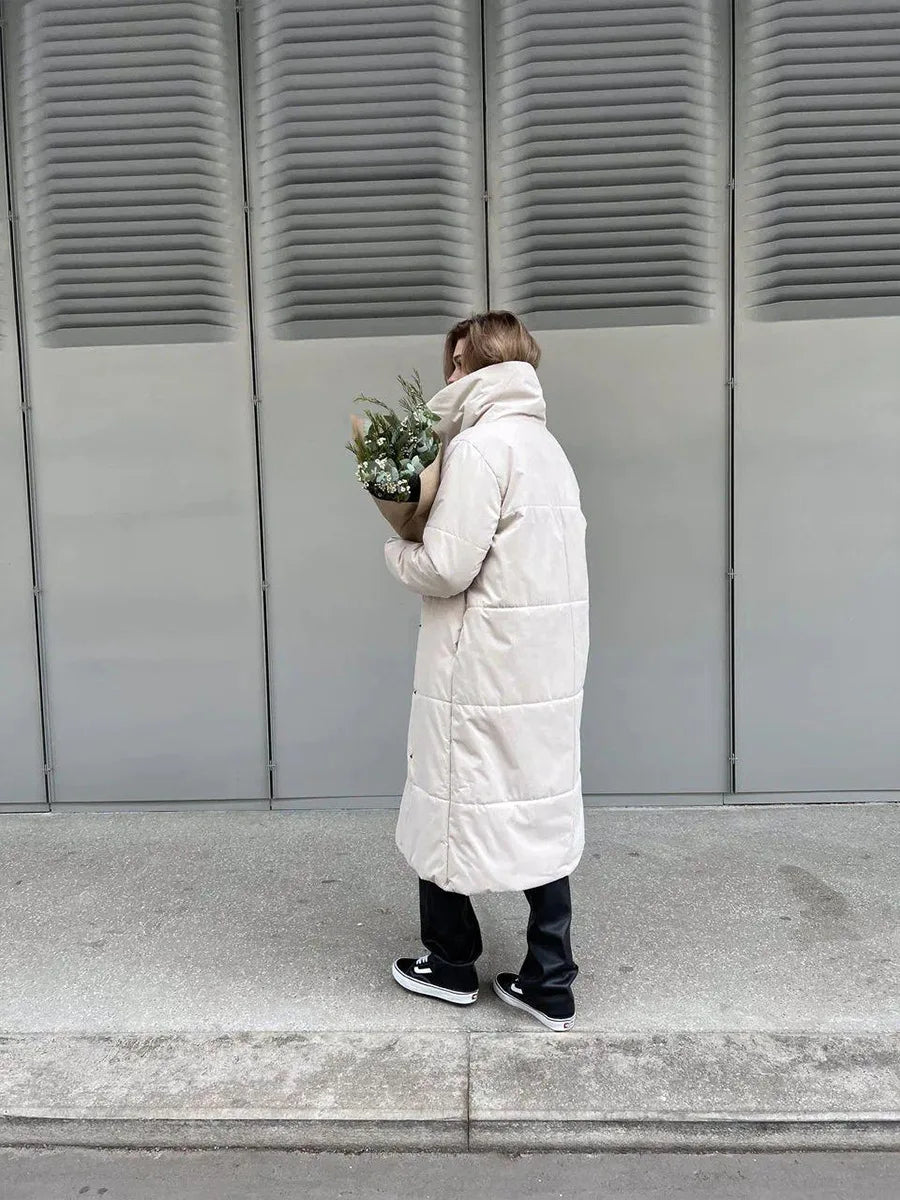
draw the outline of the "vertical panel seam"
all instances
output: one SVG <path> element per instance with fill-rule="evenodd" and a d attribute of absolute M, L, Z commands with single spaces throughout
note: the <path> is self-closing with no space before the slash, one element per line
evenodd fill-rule
<path fill-rule="evenodd" d="M 34 651 L 38 693 L 43 785 L 44 797 L 48 810 L 52 810 L 54 791 L 52 744 L 46 671 L 46 656 L 39 544 L 37 524 L 33 442 L 30 397 L 30 382 L 26 353 L 19 232 L 16 214 L 14 170 L 11 149 L 11 127 L 7 92 L 10 76 L 7 60 L 6 15 L 0 2 L 0 125 L 2 129 L 4 162 L 6 171 L 6 201 L 10 243 L 10 268 L 13 302 L 13 323 L 17 348 L 22 430 L 22 445 L 32 582 Z"/>
<path fill-rule="evenodd" d="M 487 40 L 485 6 L 485 0 L 479 0 L 481 61 L 481 112 L 483 203 L 482 208 L 484 268 L 484 296 L 485 306 L 489 311 L 492 306 L 490 261 L 490 223 L 489 216 L 491 203 L 488 160 L 488 115 L 487 92 Z"/>
<path fill-rule="evenodd" d="M 241 149 L 241 165 L 245 283 L 251 375 L 255 474 L 262 639 L 266 741 L 266 776 L 270 811 L 276 793 L 275 780 L 276 764 L 274 752 L 268 593 L 269 588 L 262 458 L 261 403 L 258 362 L 258 349 L 255 313 L 251 232 L 252 208 L 250 190 L 245 105 L 245 82 L 243 64 L 244 43 L 242 18 L 244 9 L 241 0 L 236 1 L 234 8 L 239 126 Z"/>
<path fill-rule="evenodd" d="M 728 374 L 727 400 L 728 406 L 728 587 L 729 737 L 729 758 L 728 765 L 731 799 L 736 792 L 737 775 L 736 750 L 736 692 L 735 601 L 736 583 L 735 560 L 735 401 L 737 385 L 735 374 L 736 275 L 736 67 L 736 0 L 730 0 L 728 7 L 729 29 L 729 89 L 728 156 L 729 168 L 728 265 L 729 277 L 727 302 Z"/>

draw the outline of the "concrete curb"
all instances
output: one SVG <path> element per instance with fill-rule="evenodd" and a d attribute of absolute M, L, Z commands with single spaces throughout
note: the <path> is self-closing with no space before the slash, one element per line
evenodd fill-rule
<path fill-rule="evenodd" d="M 749 1149 L 900 1148 L 900 1037 L 882 1034 L 828 1035 L 801 1033 L 673 1033 L 633 1036 L 608 1036 L 588 1033 L 550 1039 L 534 1034 L 493 1035 L 473 1034 L 470 1052 L 470 1145 L 474 1150 L 607 1150 Z"/>
<path fill-rule="evenodd" d="M 468 1047 L 466 1034 L 388 1033 L 288 1033 L 267 1032 L 200 1036 L 187 1034 L 143 1035 L 23 1035 L 0 1038 L 0 1101 L 4 1118 L 0 1131 L 1 1144 L 155 1147 L 264 1146 L 317 1149 L 457 1149 L 465 1145 Z"/>
<path fill-rule="evenodd" d="M 900 1034 L 667 1034 L 612 1037 L 597 1034 L 393 1033 L 259 1033 L 214 1036 L 27 1034 L 0 1036 L 0 1144 L 5 1146 L 72 1145 L 95 1147 L 267 1147 L 312 1150 L 627 1150 L 900 1149 Z"/>

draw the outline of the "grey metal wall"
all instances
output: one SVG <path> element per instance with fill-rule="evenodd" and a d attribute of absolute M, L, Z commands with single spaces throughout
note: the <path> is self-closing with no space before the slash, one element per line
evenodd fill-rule
<path fill-rule="evenodd" d="M 609 802 L 706 802 L 737 798 L 864 797 L 900 788 L 900 552 L 896 336 L 900 316 L 894 195 L 899 125 L 891 108 L 898 21 L 876 0 L 737 0 L 735 91 L 729 0 L 406 0 L 326 4 L 319 0 L 5 1 L 6 93 L 22 289 L 16 315 L 8 269 L 0 277 L 0 571 L 3 575 L 0 805 L 44 798 L 16 327 L 26 347 L 46 691 L 43 711 L 53 803 L 393 803 L 400 792 L 418 607 L 383 571 L 384 522 L 357 487 L 344 445 L 354 395 L 395 396 L 398 371 L 439 388 L 442 333 L 458 318 L 489 304 L 517 309 L 539 337 L 551 425 L 576 464 L 588 519 L 592 599 L 592 652 L 583 725 L 585 790 Z M 736 160 L 733 240 L 731 154 Z"/>

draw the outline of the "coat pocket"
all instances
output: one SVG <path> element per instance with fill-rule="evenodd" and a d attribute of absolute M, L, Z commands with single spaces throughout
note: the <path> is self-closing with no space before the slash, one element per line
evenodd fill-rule
<path fill-rule="evenodd" d="M 462 643 L 467 632 L 467 624 L 466 620 L 469 609 L 468 594 L 468 589 L 462 596 L 463 608 L 460 617 L 458 626 L 454 636 L 454 657 L 458 656 Z"/>

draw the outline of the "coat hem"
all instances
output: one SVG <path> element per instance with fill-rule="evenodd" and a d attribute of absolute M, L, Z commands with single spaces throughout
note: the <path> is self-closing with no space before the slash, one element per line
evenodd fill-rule
<path fill-rule="evenodd" d="M 460 862 L 444 832 L 452 814 L 450 802 L 422 791 L 413 784 L 406 790 L 398 821 L 395 839 L 397 847 L 417 876 L 449 891 L 472 895 L 487 892 L 522 891 L 570 875 L 580 861 L 584 848 L 583 799 L 580 788 L 559 797 L 544 798 L 562 821 L 566 830 L 566 838 L 560 837 L 558 848 L 567 850 L 566 855 L 526 855 L 542 861 L 523 862 L 503 831 L 508 828 L 505 817 L 494 809 L 494 805 L 460 805 L 454 801 L 456 817 L 465 825 L 474 809 L 479 806 L 483 812 L 493 809 L 500 822 L 495 825 L 494 847 L 480 861 Z M 425 818 L 419 807 L 424 800 L 431 803 L 430 819 Z M 447 807 L 447 813 L 440 812 L 442 804 Z M 410 819 L 415 811 L 417 819 Z"/>
<path fill-rule="evenodd" d="M 474 879 L 468 886 L 463 879 L 464 887 L 454 886 L 454 879 L 450 876 L 442 880 L 431 876 L 418 876 L 436 884 L 446 891 L 472 896 L 492 893 L 521 892 L 547 884 L 572 875 L 580 863 L 584 850 L 558 867 L 540 873 L 490 882 L 479 882 Z"/>

